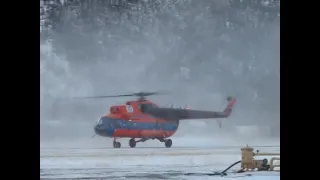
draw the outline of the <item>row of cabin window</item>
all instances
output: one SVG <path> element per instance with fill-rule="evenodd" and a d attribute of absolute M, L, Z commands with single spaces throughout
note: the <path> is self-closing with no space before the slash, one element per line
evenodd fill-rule
<path fill-rule="evenodd" d="M 121 122 L 125 122 L 123 121 L 115 119 L 108 118 L 104 117 L 103 119 L 102 117 L 102 123 L 107 125 L 111 128 L 129 128 L 133 127 L 133 129 L 136 125 L 136 123 L 135 122 L 125 121 L 126 122 L 124 123 Z M 154 127 L 154 123 L 149 123 L 151 124 L 147 123 L 149 124 L 146 123 L 146 128 L 152 128 Z M 159 127 L 162 126 L 163 129 L 163 125 L 161 123 L 156 125 Z"/>

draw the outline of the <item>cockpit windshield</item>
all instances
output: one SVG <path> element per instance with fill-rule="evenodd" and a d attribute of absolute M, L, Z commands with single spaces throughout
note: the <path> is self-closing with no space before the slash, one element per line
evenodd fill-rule
<path fill-rule="evenodd" d="M 98 119 L 96 123 L 97 125 L 101 125 L 102 123 L 102 118 L 101 118 L 99 119 Z"/>
<path fill-rule="evenodd" d="M 122 120 L 113 118 L 107 117 L 103 117 L 98 121 L 97 125 L 102 125 L 106 126 L 110 128 L 121 128 L 121 121 Z"/>

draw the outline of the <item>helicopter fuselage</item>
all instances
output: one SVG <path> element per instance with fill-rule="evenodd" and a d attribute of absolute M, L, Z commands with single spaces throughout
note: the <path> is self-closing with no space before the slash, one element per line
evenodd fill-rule
<path fill-rule="evenodd" d="M 142 115 L 133 115 L 129 118 L 125 118 L 119 117 L 112 115 L 107 115 L 100 118 L 99 122 L 95 125 L 94 129 L 96 134 L 106 137 L 123 138 L 144 138 L 148 139 L 161 138 L 167 138 L 173 135 L 177 130 L 179 126 L 179 120 L 174 121 L 170 121 L 159 119 L 146 115 L 140 114 Z"/>
<path fill-rule="evenodd" d="M 138 102 L 136 101 L 126 102 L 126 105 L 116 106 L 112 106 L 110 109 L 110 114 L 105 115 L 100 118 L 94 128 L 96 134 L 104 137 L 123 138 L 135 138 L 154 139 L 167 138 L 173 135 L 177 130 L 179 126 L 179 120 L 170 120 L 158 118 L 141 112 L 140 104 L 155 107 L 157 106 L 149 101 Z"/>

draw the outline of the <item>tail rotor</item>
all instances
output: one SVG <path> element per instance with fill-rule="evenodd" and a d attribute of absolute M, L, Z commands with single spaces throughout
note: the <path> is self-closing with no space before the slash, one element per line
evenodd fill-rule
<path fill-rule="evenodd" d="M 227 98 L 228 103 L 226 108 L 224 109 L 223 113 L 227 114 L 226 115 L 226 119 L 227 118 L 231 115 L 232 111 L 233 108 L 236 102 L 236 99 L 234 97 L 230 96 Z M 219 119 L 217 119 L 217 123 L 220 129 L 222 126 L 222 121 Z"/>

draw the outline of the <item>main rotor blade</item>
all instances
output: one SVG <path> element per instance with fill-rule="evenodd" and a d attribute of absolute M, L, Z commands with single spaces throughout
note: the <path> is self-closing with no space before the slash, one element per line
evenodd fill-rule
<path fill-rule="evenodd" d="M 161 92 L 145 92 L 133 93 L 137 96 L 143 96 L 158 95 L 167 94 L 170 92 L 163 91 Z"/>
<path fill-rule="evenodd" d="M 138 93 L 129 94 L 117 95 L 101 96 L 97 96 L 81 97 L 74 97 L 77 98 L 104 98 L 119 97 L 124 97 L 135 96 L 142 97 L 154 95 L 163 94 L 167 94 L 167 92 L 140 92 Z"/>
<path fill-rule="evenodd" d="M 119 95 L 105 96 L 95 96 L 81 97 L 74 97 L 77 98 L 104 98 L 119 97 L 123 97 L 134 96 L 136 95 L 128 94 L 126 95 Z"/>

